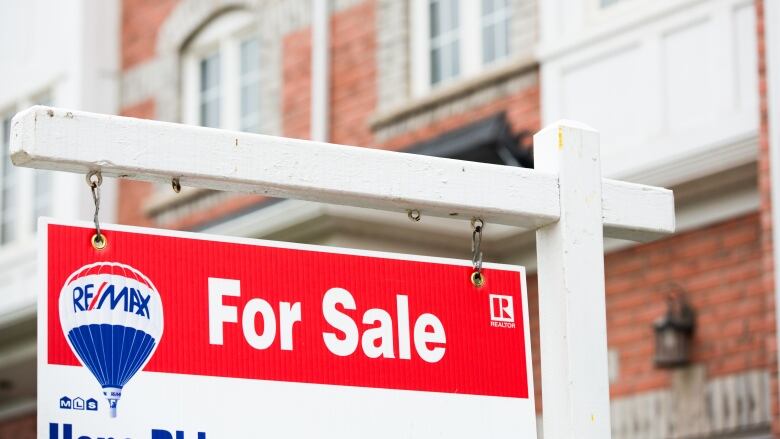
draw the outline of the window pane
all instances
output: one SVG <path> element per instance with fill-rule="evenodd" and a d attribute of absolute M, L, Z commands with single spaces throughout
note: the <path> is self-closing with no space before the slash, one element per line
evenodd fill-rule
<path fill-rule="evenodd" d="M 501 59 L 506 58 L 509 54 L 508 44 L 509 32 L 509 23 L 511 12 L 507 0 L 482 0 L 482 52 L 483 64 L 488 64 Z"/>
<path fill-rule="evenodd" d="M 431 83 L 436 84 L 442 80 L 442 54 L 441 49 L 435 48 L 431 50 Z"/>
<path fill-rule="evenodd" d="M 496 47 L 494 39 L 495 29 L 495 25 L 488 25 L 483 27 L 482 36 L 482 49 L 483 63 L 487 64 L 491 62 L 496 59 Z"/>
<path fill-rule="evenodd" d="M 252 38 L 241 42 L 241 71 L 242 75 L 250 74 L 258 72 L 260 67 L 259 52 L 260 46 L 257 38 Z"/>
<path fill-rule="evenodd" d="M 448 78 L 455 77 L 459 75 L 460 62 L 459 55 L 459 45 L 457 40 L 449 45 L 445 49 L 445 58 L 448 62 L 446 72 Z"/>
<path fill-rule="evenodd" d="M 260 128 L 260 46 L 258 38 L 252 38 L 242 42 L 241 47 L 241 76 L 240 81 L 241 111 L 240 115 L 241 119 L 240 128 L 242 131 L 253 132 L 259 132 Z"/>
<path fill-rule="evenodd" d="M 219 85 L 220 75 L 220 56 L 218 52 L 201 60 L 201 91 L 206 91 Z"/>
<path fill-rule="evenodd" d="M 210 127 L 220 127 L 220 104 L 221 100 L 220 89 L 220 56 L 218 52 L 205 58 L 200 61 L 200 125 Z"/>
<path fill-rule="evenodd" d="M 457 31 L 459 24 L 459 2 L 456 0 L 446 0 L 446 3 L 443 16 L 445 17 L 444 24 L 444 30 L 449 32 L 450 31 Z"/>
<path fill-rule="evenodd" d="M 495 6 L 495 2 L 492 0 L 483 0 L 482 5 L 482 11 L 483 15 L 485 15 L 493 13 Z"/>
<path fill-rule="evenodd" d="M 2 197 L 0 217 L 0 243 L 4 244 L 14 240 L 17 233 L 17 228 L 15 218 L 17 214 L 16 179 L 16 168 L 12 165 L 9 154 L 10 126 L 11 116 L 8 116 L 2 120 L 2 142 L 0 142 L 2 146 L 2 188 L 0 195 Z"/>
<path fill-rule="evenodd" d="M 429 4 L 430 14 L 430 60 L 431 84 L 436 84 L 445 80 L 458 76 L 460 71 L 459 44 L 459 6 L 457 0 L 430 0 Z"/>
<path fill-rule="evenodd" d="M 440 1 L 432 0 L 429 5 L 430 9 L 430 37 L 434 38 L 440 35 L 441 31 L 440 24 L 441 20 L 440 5 Z"/>

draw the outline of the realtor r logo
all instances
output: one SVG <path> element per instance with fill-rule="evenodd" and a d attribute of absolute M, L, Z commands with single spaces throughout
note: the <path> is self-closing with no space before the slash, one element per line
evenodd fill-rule
<path fill-rule="evenodd" d="M 491 326 L 496 327 L 511 328 L 515 328 L 514 317 L 513 296 L 503 295 L 489 294 L 491 318 Z"/>

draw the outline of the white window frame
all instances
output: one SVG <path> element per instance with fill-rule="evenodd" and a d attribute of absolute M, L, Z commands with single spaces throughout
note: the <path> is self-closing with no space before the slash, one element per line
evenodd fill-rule
<path fill-rule="evenodd" d="M 430 13 L 428 0 L 408 0 L 410 6 L 411 24 L 410 41 L 412 60 L 411 59 L 412 95 L 416 97 L 423 95 L 436 88 L 474 76 L 482 71 L 504 63 L 512 57 L 511 44 L 508 56 L 496 60 L 487 64 L 483 64 L 482 43 L 482 0 L 459 0 L 459 50 L 460 64 L 459 75 L 442 81 L 434 85 L 431 84 L 430 51 Z M 511 19 L 507 30 L 511 32 Z M 510 11 L 510 16 L 514 11 Z"/>
<path fill-rule="evenodd" d="M 187 124 L 200 125 L 200 60 L 219 51 L 220 57 L 220 129 L 241 130 L 240 64 L 241 60 L 241 42 L 251 38 L 259 38 L 256 27 L 255 17 L 248 11 L 230 11 L 218 17 L 204 27 L 190 42 L 182 55 L 182 121 Z"/>

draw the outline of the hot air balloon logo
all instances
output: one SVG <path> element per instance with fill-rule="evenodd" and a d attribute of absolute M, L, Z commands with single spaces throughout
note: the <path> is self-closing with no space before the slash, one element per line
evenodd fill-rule
<path fill-rule="evenodd" d="M 117 404 L 128 381 L 147 364 L 159 344 L 163 331 L 163 309 L 159 293 L 151 281 L 139 271 L 127 265 L 109 262 L 99 262 L 82 267 L 71 274 L 62 288 L 59 297 L 59 311 L 62 330 L 74 354 L 98 381 L 109 404 L 111 418 L 116 416 Z"/>

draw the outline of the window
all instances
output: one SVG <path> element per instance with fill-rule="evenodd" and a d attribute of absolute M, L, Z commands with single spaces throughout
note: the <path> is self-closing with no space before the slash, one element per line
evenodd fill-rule
<path fill-rule="evenodd" d="M 261 79 L 260 40 L 253 32 L 254 19 L 250 13 L 241 11 L 233 11 L 220 16 L 205 26 L 191 41 L 183 54 L 184 109 L 183 114 L 184 123 L 254 132 L 260 132 L 261 114 L 260 115 Z"/>
<path fill-rule="evenodd" d="M 459 19 L 458 0 L 430 0 L 429 26 L 430 38 L 430 69 L 431 83 L 436 84 L 444 80 L 458 76 L 460 70 Z"/>
<path fill-rule="evenodd" d="M 202 58 L 199 63 L 200 71 L 199 96 L 200 104 L 199 117 L 200 125 L 208 127 L 220 127 L 220 121 L 221 90 L 220 79 L 220 54 L 216 53 Z"/>
<path fill-rule="evenodd" d="M 491 65 L 507 59 L 510 55 L 510 33 L 512 12 L 509 0 L 409 0 L 412 11 L 412 88 L 415 95 L 423 94 L 436 87 L 458 78 L 471 76 Z"/>
<path fill-rule="evenodd" d="M 241 115 L 240 127 L 241 131 L 252 132 L 259 132 L 260 114 L 260 79 L 259 40 L 255 38 L 244 40 L 241 44 L 241 68 L 240 85 Z"/>
<path fill-rule="evenodd" d="M 481 19 L 482 37 L 482 56 L 483 64 L 489 64 L 501 59 L 505 58 L 509 55 L 508 44 L 510 11 L 508 3 L 508 0 L 482 0 L 482 15 Z"/>

